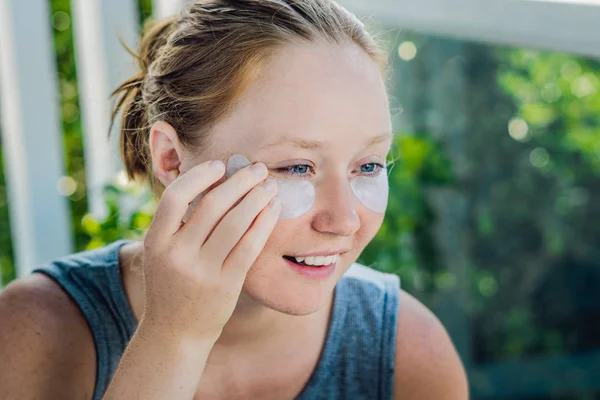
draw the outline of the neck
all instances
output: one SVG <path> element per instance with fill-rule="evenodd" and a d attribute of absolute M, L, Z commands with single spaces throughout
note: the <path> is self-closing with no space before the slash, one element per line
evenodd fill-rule
<path fill-rule="evenodd" d="M 226 324 L 216 344 L 223 347 L 254 346 L 266 343 L 277 337 L 280 332 L 285 329 L 286 321 L 291 322 L 289 316 L 277 312 L 266 307 L 252 299 L 244 293 L 241 293 L 239 300 L 231 317 Z"/>
<path fill-rule="evenodd" d="M 223 347 L 254 347 L 275 346 L 279 343 L 289 346 L 290 340 L 312 338 L 323 335 L 323 324 L 328 325 L 329 317 L 329 307 L 324 307 L 319 311 L 309 315 L 302 316 L 290 315 L 267 307 L 263 304 L 242 292 L 232 316 L 224 327 L 221 335 L 216 344 Z"/>

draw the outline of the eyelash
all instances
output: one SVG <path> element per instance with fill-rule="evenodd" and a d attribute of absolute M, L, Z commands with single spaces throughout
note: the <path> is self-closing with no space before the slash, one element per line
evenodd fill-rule
<path fill-rule="evenodd" d="M 290 169 L 296 167 L 308 167 L 309 169 L 313 168 L 309 165 L 305 164 L 297 164 L 286 167 L 278 168 L 276 170 L 277 172 L 287 176 L 302 177 L 306 177 L 306 174 L 299 173 L 291 171 Z M 374 177 L 380 174 L 383 169 L 385 168 L 383 164 L 377 163 L 367 163 L 361 165 L 361 167 L 367 165 L 373 165 L 377 168 L 373 172 L 369 172 L 365 173 L 365 176 Z"/>

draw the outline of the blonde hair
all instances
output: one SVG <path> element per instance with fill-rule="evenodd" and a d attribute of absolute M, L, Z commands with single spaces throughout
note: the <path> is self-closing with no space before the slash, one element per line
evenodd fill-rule
<path fill-rule="evenodd" d="M 320 39 L 339 44 L 346 42 L 357 44 L 376 62 L 383 74 L 387 67 L 387 55 L 367 32 L 363 24 L 352 14 L 332 0 L 196 0 L 186 7 L 180 15 L 149 23 L 144 27 L 139 53 L 132 53 L 138 60 L 140 71 L 120 85 L 113 93 L 117 100 L 112 117 L 112 121 L 122 111 L 122 122 L 120 142 L 121 156 L 129 179 L 148 181 L 153 194 L 160 196 L 164 188 L 152 172 L 149 139 L 150 128 L 154 122 L 161 120 L 171 124 L 184 148 L 200 151 L 208 144 L 207 133 L 215 123 L 229 112 L 236 99 L 242 94 L 274 52 L 283 46 L 295 42 L 314 42 Z"/>

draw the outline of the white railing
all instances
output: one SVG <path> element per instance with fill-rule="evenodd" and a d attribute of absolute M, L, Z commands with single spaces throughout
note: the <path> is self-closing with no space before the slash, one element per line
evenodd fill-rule
<path fill-rule="evenodd" d="M 67 200 L 58 193 L 56 184 L 65 173 L 64 158 L 59 113 L 58 91 L 47 0 L 0 0 L 0 42 L 1 104 L 2 134 L 6 181 L 15 263 L 18 275 L 27 274 L 33 266 L 55 256 L 62 255 L 72 250 L 70 217 Z"/>
<path fill-rule="evenodd" d="M 36 265 L 73 251 L 67 199 L 57 191 L 57 184 L 65 174 L 56 72 L 49 17 L 48 0 L 0 0 L 0 70 L 2 138 L 15 258 L 19 276 L 25 275 Z M 466 39 L 575 53 L 600 57 L 600 7 L 594 1 L 512 0 L 339 0 L 342 4 L 362 18 L 375 20 L 389 26 Z M 89 210 L 96 215 L 104 215 L 104 205 L 101 189 L 121 167 L 117 149 L 117 133 L 110 144 L 106 140 L 111 103 L 108 96 L 111 90 L 134 71 L 133 61 L 120 44 L 119 37 L 132 47 L 137 46 L 138 34 L 137 0 L 73 0 L 72 5 L 81 103 Z M 160 17 L 177 12 L 185 0 L 153 0 L 155 16 Z"/>

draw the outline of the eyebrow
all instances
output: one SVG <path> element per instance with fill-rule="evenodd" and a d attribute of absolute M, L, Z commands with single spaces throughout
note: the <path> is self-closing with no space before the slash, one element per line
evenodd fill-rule
<path fill-rule="evenodd" d="M 268 144 L 259 147 L 262 149 L 274 147 L 289 143 L 293 146 L 308 150 L 314 150 L 324 146 L 326 142 L 317 141 L 309 140 L 298 138 L 284 138 L 284 139 Z M 366 147 L 371 147 L 382 142 L 392 139 L 392 134 L 389 132 L 385 132 L 385 133 L 375 136 L 369 139 L 366 143 Z"/>

